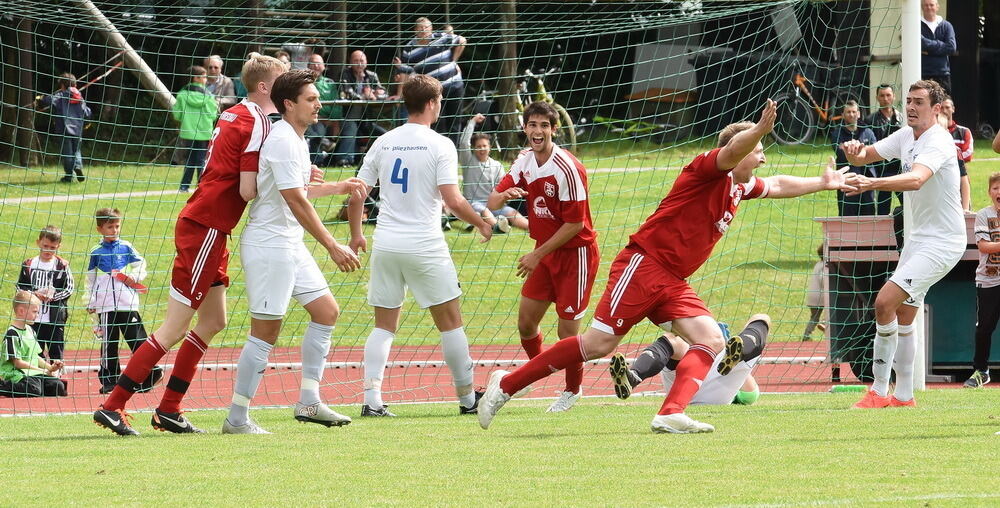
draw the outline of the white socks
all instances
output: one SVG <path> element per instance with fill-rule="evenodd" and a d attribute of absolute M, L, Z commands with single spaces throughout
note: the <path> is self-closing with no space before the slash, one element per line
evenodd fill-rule
<path fill-rule="evenodd" d="M 299 402 L 304 405 L 310 405 L 322 402 L 319 395 L 319 384 L 322 378 L 331 342 L 331 337 L 334 326 L 330 325 L 323 325 L 313 322 L 308 322 L 301 347 L 302 361 L 302 378 Z"/>
<path fill-rule="evenodd" d="M 441 332 L 441 341 L 444 358 L 452 374 L 456 391 L 460 404 L 465 407 L 472 407 L 475 403 L 475 394 L 472 387 L 474 375 L 474 366 L 469 351 L 468 340 L 463 327 L 452 330 Z"/>
<path fill-rule="evenodd" d="M 364 356 L 364 403 L 374 409 L 381 409 L 384 405 L 381 395 L 381 386 L 391 347 L 395 334 L 381 328 L 374 328 L 370 333 L 365 343 Z"/>
<path fill-rule="evenodd" d="M 897 320 L 895 319 L 886 325 L 876 324 L 876 336 L 874 340 L 873 361 L 872 367 L 874 379 L 871 389 L 883 397 L 887 396 L 889 380 L 898 341 L 898 329 Z"/>
<path fill-rule="evenodd" d="M 235 426 L 245 425 L 248 421 L 248 409 L 250 402 L 258 388 L 267 366 L 267 360 L 273 346 L 250 335 L 244 346 L 238 361 L 233 397 L 228 417 L 229 423 Z"/>
<path fill-rule="evenodd" d="M 898 400 L 905 402 L 913 399 L 913 383 L 914 361 L 916 354 L 916 347 L 914 335 L 914 325 L 898 325 L 898 343 L 893 364 L 893 368 L 896 374 L 896 384 L 894 392 L 894 397 Z"/>

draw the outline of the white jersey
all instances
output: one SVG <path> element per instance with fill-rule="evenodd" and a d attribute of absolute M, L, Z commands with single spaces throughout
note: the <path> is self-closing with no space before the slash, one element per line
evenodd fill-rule
<path fill-rule="evenodd" d="M 919 190 L 905 192 L 905 199 L 911 207 L 913 229 L 907 242 L 924 242 L 939 246 L 945 250 L 964 249 L 967 241 L 964 215 L 961 204 L 958 162 L 953 139 L 946 129 L 936 123 L 915 140 L 912 127 L 906 126 L 873 145 L 878 154 L 886 159 L 901 159 L 901 172 L 910 172 L 914 164 L 920 164 L 929 168 L 933 174 Z"/>
<path fill-rule="evenodd" d="M 257 196 L 249 208 L 249 221 L 241 237 L 241 244 L 270 247 L 293 246 L 303 240 L 304 230 L 288 206 L 280 192 L 287 189 L 304 188 L 308 185 L 311 175 L 311 164 L 307 141 L 297 133 L 291 125 L 282 119 L 275 123 L 260 149 L 259 166 L 257 177 Z"/>
<path fill-rule="evenodd" d="M 374 237 L 374 248 L 388 252 L 415 253 L 439 251 L 448 248 L 441 227 L 442 199 L 438 186 L 458 183 L 456 146 L 448 139 L 426 126 L 414 123 L 407 123 L 382 135 L 374 142 L 365 156 L 358 177 L 371 187 L 380 182 L 380 206 Z"/>
<path fill-rule="evenodd" d="M 699 388 L 691 401 L 691 405 L 727 405 L 733 403 L 736 396 L 760 360 L 761 356 L 757 356 L 747 361 L 741 361 L 725 376 L 718 374 L 718 366 L 725 355 L 719 354 L 716 358 Z M 661 372 L 665 392 L 669 392 L 676 378 L 676 371 L 664 368 Z"/>

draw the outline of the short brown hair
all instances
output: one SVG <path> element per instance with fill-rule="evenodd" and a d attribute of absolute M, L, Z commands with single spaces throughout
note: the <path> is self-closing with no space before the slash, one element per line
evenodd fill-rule
<path fill-rule="evenodd" d="M 943 102 L 943 101 L 949 97 L 940 84 L 933 80 L 920 80 L 915 82 L 909 87 L 909 91 L 912 91 L 920 89 L 926 90 L 932 106 Z"/>
<path fill-rule="evenodd" d="M 988 183 L 988 187 L 992 187 L 995 183 L 1000 182 L 1000 172 L 994 172 L 989 176 Z"/>
<path fill-rule="evenodd" d="M 478 141 L 484 139 L 491 143 L 491 138 L 490 134 L 480 132 L 472 135 L 470 142 L 473 148 Z"/>
<path fill-rule="evenodd" d="M 558 113 L 552 105 L 548 103 L 540 101 L 535 101 L 527 106 L 524 111 L 522 117 L 525 124 L 528 122 L 531 116 L 542 116 L 549 120 L 550 124 L 555 128 L 559 126 L 559 117 Z"/>
<path fill-rule="evenodd" d="M 727 145 L 736 134 L 751 128 L 755 125 L 753 122 L 745 121 L 727 125 L 719 134 L 718 137 L 717 147 L 721 148 Z"/>
<path fill-rule="evenodd" d="M 282 62 L 276 58 L 253 52 L 248 56 L 248 60 L 243 65 L 241 72 L 241 81 L 244 87 L 250 92 L 256 91 L 258 84 L 267 80 L 270 75 L 275 72 L 283 72 L 287 71 L 287 66 Z"/>
<path fill-rule="evenodd" d="M 286 100 L 296 102 L 304 86 L 315 83 L 315 79 L 312 73 L 306 70 L 293 70 L 284 73 L 275 80 L 270 93 L 271 100 L 279 114 L 285 114 L 286 110 L 284 102 Z"/>
<path fill-rule="evenodd" d="M 104 207 L 106 208 L 101 208 L 95 211 L 95 217 L 97 226 L 102 226 L 109 222 L 118 221 L 122 220 L 122 214 L 120 210 L 116 208 L 112 208 Z"/>
<path fill-rule="evenodd" d="M 414 113 L 419 114 L 424 112 L 428 103 L 442 96 L 442 86 L 438 80 L 430 76 L 423 74 L 410 75 L 402 86 L 402 94 L 405 106 L 410 114 Z"/>
<path fill-rule="evenodd" d="M 842 105 L 842 110 L 847 108 L 848 107 L 852 107 L 859 108 L 859 105 L 855 100 L 851 99 L 852 100 L 848 100 Z"/>
<path fill-rule="evenodd" d="M 207 76 L 207 70 L 203 67 L 198 65 L 194 65 L 188 68 L 188 76 L 194 77 Z"/>
<path fill-rule="evenodd" d="M 56 226 L 52 225 L 46 225 L 39 233 L 38 240 L 46 239 L 57 243 L 61 243 L 62 239 L 62 233 L 60 228 Z"/>
<path fill-rule="evenodd" d="M 60 86 L 64 88 L 77 87 L 77 79 L 73 73 L 67 72 L 63 72 L 59 77 L 57 81 Z"/>
<path fill-rule="evenodd" d="M 26 290 L 17 290 L 13 299 L 12 308 L 16 309 L 20 307 L 31 305 L 41 305 L 40 299 L 30 291 Z"/>

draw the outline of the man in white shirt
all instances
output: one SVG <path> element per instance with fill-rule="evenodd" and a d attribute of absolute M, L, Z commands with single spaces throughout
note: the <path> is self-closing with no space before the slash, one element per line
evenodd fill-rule
<path fill-rule="evenodd" d="M 476 227 L 486 242 L 491 238 L 492 229 L 463 197 L 458 185 L 458 162 L 455 144 L 430 128 L 441 113 L 442 86 L 435 78 L 420 74 L 410 77 L 403 85 L 403 99 L 409 114 L 408 122 L 379 137 L 368 150 L 358 176 L 368 188 L 380 184 L 380 209 L 374 236 L 368 302 L 374 309 L 375 326 L 366 341 L 364 359 L 364 401 L 361 416 L 395 416 L 386 409 L 381 396 L 381 383 L 399 320 L 406 289 L 410 289 L 418 305 L 429 310 L 441 335 L 443 355 L 452 374 L 460 406 L 460 414 L 475 414 L 481 393 L 473 391 L 473 367 L 463 326 L 459 301 L 461 293 L 456 271 L 440 226 L 441 201 L 460 219 Z M 356 252 L 368 248 L 361 224 L 363 204 L 365 193 L 352 195 L 349 205 L 351 236 L 350 246 Z"/>
<path fill-rule="evenodd" d="M 297 420 L 329 426 L 338 426 L 350 423 L 351 419 L 333 411 L 319 400 L 319 387 L 330 346 L 330 339 L 339 310 L 322 272 L 303 241 L 305 229 L 326 249 L 341 271 L 350 272 L 360 267 L 358 257 L 345 246 L 338 243 L 325 227 L 309 200 L 324 196 L 360 192 L 363 186 L 360 180 L 353 178 L 340 182 L 314 182 L 305 130 L 317 121 L 321 103 L 310 71 L 290 71 L 276 78 L 270 96 L 282 119 L 273 126 L 261 147 L 256 199 L 250 206 L 248 223 L 241 237 L 241 252 L 251 316 L 251 332 L 238 361 L 232 405 L 221 432 L 237 434 L 268 434 L 248 417 L 248 408 L 266 369 L 268 356 L 277 339 L 291 298 L 295 298 L 311 316 L 302 343 L 302 381 L 299 401 L 293 414 Z"/>
<path fill-rule="evenodd" d="M 913 367 L 916 350 L 912 324 L 929 288 L 948 273 L 961 259 L 967 244 L 964 216 L 961 205 L 958 164 L 952 137 L 936 120 L 946 95 L 940 84 L 930 80 L 920 80 L 911 85 L 906 100 L 906 126 L 868 148 L 856 140 L 842 144 L 850 165 L 865 165 L 889 159 L 900 159 L 902 166 L 900 175 L 881 178 L 871 178 L 859 175 L 855 182 L 858 192 L 873 190 L 904 191 L 912 216 L 912 229 L 903 249 L 895 272 L 880 290 L 875 302 L 876 328 L 873 361 L 874 383 L 862 400 L 854 406 L 858 408 L 880 408 L 890 406 L 913 406 Z M 891 369 L 896 371 L 896 386 L 893 396 L 887 395 Z"/>

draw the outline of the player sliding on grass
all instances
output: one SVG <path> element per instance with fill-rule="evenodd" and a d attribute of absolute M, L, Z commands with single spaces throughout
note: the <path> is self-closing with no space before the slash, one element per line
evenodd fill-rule
<path fill-rule="evenodd" d="M 961 203 L 958 164 L 951 134 L 936 121 L 942 103 L 947 97 L 940 85 L 928 79 L 911 84 L 906 100 L 906 126 L 868 148 L 852 140 L 842 145 L 851 165 L 864 165 L 895 158 L 902 161 L 902 172 L 895 176 L 880 178 L 858 177 L 857 192 L 870 190 L 889 191 L 905 191 L 904 200 L 911 206 L 912 228 L 902 250 L 896 270 L 880 290 L 875 301 L 876 333 L 873 354 L 873 386 L 854 407 L 859 408 L 881 408 L 889 406 L 914 406 L 913 389 L 913 372 L 916 349 L 913 322 L 929 288 L 948 273 L 960 260 L 966 248 L 967 236 Z M 887 395 L 891 369 L 896 371 L 896 384 L 893 396 Z"/>
<path fill-rule="evenodd" d="M 765 314 L 757 314 L 752 316 L 737 337 L 729 337 L 728 328 L 721 324 L 726 341 L 742 341 L 742 355 L 736 365 L 723 363 L 723 356 L 717 356 L 715 362 L 692 400 L 691 404 L 725 405 L 730 404 L 750 405 L 756 401 L 760 393 L 752 371 L 761 358 L 770 326 L 770 317 Z M 609 370 L 618 398 L 627 400 L 635 387 L 648 378 L 658 373 L 662 373 L 664 390 L 669 391 L 676 378 L 676 369 L 679 361 L 689 349 L 688 344 L 679 337 L 669 333 L 660 337 L 638 355 L 630 368 L 623 353 L 615 353 L 612 357 Z"/>
<path fill-rule="evenodd" d="M 698 156 L 682 170 L 669 193 L 613 262 L 607 287 L 598 305 L 592 327 L 582 335 L 563 339 L 513 372 L 499 370 L 492 373 L 479 412 L 480 426 L 488 428 L 496 412 L 519 390 L 544 377 L 582 361 L 603 357 L 612 352 L 632 327 L 645 317 L 666 330 L 674 329 L 692 345 L 677 365 L 677 378 L 652 425 L 654 432 L 688 433 L 713 431 L 715 427 L 692 419 L 683 413 L 719 353 L 725 347 L 724 365 L 734 365 L 742 355 L 740 340 L 725 343 L 718 325 L 708 309 L 685 280 L 707 260 L 714 246 L 729 227 L 741 200 L 756 198 L 789 198 L 823 190 L 855 190 L 846 183 L 845 170 L 836 171 L 830 162 L 822 176 L 806 178 L 781 175 L 764 178 L 756 178 L 752 173 L 766 161 L 760 140 L 773 129 L 776 103 L 768 99 L 759 121 L 738 123 L 727 126 L 719 133 L 718 147 Z"/>
<path fill-rule="evenodd" d="M 302 375 L 300 396 L 294 410 L 295 420 L 331 426 L 341 426 L 351 422 L 350 418 L 333 411 L 320 400 L 319 389 L 339 308 L 319 267 L 303 240 L 305 230 L 322 245 L 342 272 L 351 272 L 360 267 L 358 257 L 346 246 L 339 244 L 326 228 L 309 200 L 330 195 L 360 193 L 364 183 L 355 177 L 339 182 L 311 183 L 312 171 L 308 143 L 304 136 L 308 127 L 316 123 L 322 106 L 312 73 L 304 70 L 286 72 L 276 79 L 271 90 L 271 99 L 283 119 L 275 124 L 260 150 L 260 164 L 257 179 L 258 194 L 250 208 L 248 223 L 241 236 L 241 258 L 243 263 L 251 322 L 250 334 L 238 360 L 232 404 L 221 429 L 224 434 L 269 434 L 248 417 L 248 408 L 267 367 L 268 356 L 277 340 L 291 298 L 296 299 L 311 316 L 302 341 Z"/>
<path fill-rule="evenodd" d="M 487 242 L 492 236 L 492 229 L 462 196 L 458 186 L 456 145 L 430 128 L 440 115 L 442 88 L 437 79 L 426 75 L 412 75 L 403 85 L 403 98 L 409 114 L 408 122 L 379 137 L 366 154 L 358 176 L 369 188 L 379 183 L 381 200 L 371 259 L 371 277 L 368 287 L 368 303 L 374 308 L 374 327 L 366 341 L 364 353 L 364 402 L 361 415 L 368 417 L 392 417 L 382 399 L 381 385 L 391 346 L 396 332 L 407 286 L 420 307 L 428 309 L 440 334 L 444 358 L 452 375 L 461 414 L 475 414 L 481 394 L 473 389 L 474 368 L 463 323 L 459 298 L 462 294 L 457 275 L 440 223 L 442 201 L 462 220 L 475 226 Z M 350 245 L 355 252 L 368 248 L 361 226 L 363 203 L 367 187 L 362 194 L 352 195 L 349 205 Z"/>
<path fill-rule="evenodd" d="M 189 387 L 199 363 L 213 337 L 226 326 L 226 288 L 230 282 L 227 272 L 229 253 L 225 240 L 238 223 L 248 202 L 256 196 L 256 179 L 260 146 L 272 126 L 266 114 L 275 111 L 268 94 L 274 81 L 285 69 L 284 64 L 275 58 L 253 54 L 242 68 L 241 79 L 248 89 L 248 98 L 221 114 L 207 150 L 204 173 L 197 189 L 179 215 L 174 232 L 176 253 L 166 314 L 163 323 L 134 353 L 108 398 L 94 414 L 95 423 L 120 435 L 138 435 L 129 424 L 125 406 L 152 369 L 168 350 L 183 339 L 162 399 L 152 418 L 152 426 L 158 430 L 179 433 L 204 432 L 194 426 L 181 414 L 180 403 Z M 188 330 L 196 312 L 199 321 L 194 329 Z"/>
<path fill-rule="evenodd" d="M 557 333 L 561 339 L 579 334 L 580 322 L 586 311 L 600 259 L 589 207 L 586 170 L 581 162 L 569 152 L 553 143 L 552 137 L 558 125 L 558 112 L 546 102 L 533 102 L 523 112 L 524 129 L 529 146 L 514 163 L 510 171 L 497 185 L 487 201 L 487 209 L 500 209 L 508 199 L 526 198 L 529 210 L 529 234 L 536 242 L 534 250 L 518 258 L 517 274 L 525 279 L 521 294 L 518 323 L 521 344 L 530 359 L 542 352 L 543 339 L 539 324 L 554 301 L 558 318 Z M 577 363 L 566 368 L 566 388 L 548 409 L 549 413 L 569 410 L 582 395 L 583 363 Z"/>

